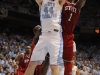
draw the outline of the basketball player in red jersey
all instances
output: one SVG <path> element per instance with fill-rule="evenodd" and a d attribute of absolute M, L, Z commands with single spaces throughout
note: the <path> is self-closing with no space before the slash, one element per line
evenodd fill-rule
<path fill-rule="evenodd" d="M 40 34 L 40 26 L 38 24 L 34 29 L 33 31 L 35 35 L 32 41 L 32 47 L 28 46 L 26 48 L 26 52 L 24 53 L 19 54 L 17 58 L 14 60 L 19 63 L 18 64 L 19 67 L 17 71 L 17 75 L 24 75 L 25 72 L 28 66 L 30 59 L 30 57 L 34 48 L 34 47 L 36 44 L 38 40 L 38 38 Z M 39 75 L 40 73 L 41 66 L 37 66 L 36 70 L 34 75 Z"/>
<path fill-rule="evenodd" d="M 16 75 L 24 75 L 24 73 L 26 70 L 28 66 L 30 60 L 31 52 L 31 48 L 32 47 L 28 46 L 27 45 L 25 53 L 23 53 L 19 54 L 17 58 L 15 58 L 15 61 L 18 62 L 18 66 L 17 73 Z"/>
<path fill-rule="evenodd" d="M 71 62 L 73 58 L 73 42 L 74 36 L 73 31 L 75 27 L 79 17 L 81 9 L 84 5 L 86 1 L 87 0 L 79 0 L 75 3 L 74 4 L 74 0 L 66 0 L 66 1 L 63 7 L 62 16 L 62 22 L 61 22 L 63 33 L 62 32 L 63 37 L 64 47 L 63 55 L 65 70 L 64 75 L 72 75 L 72 63 Z"/>

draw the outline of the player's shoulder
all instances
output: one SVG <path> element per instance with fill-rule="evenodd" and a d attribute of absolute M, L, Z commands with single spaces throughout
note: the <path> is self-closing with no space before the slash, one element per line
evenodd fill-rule
<path fill-rule="evenodd" d="M 24 53 L 20 53 L 19 56 L 22 57 L 26 54 Z"/>

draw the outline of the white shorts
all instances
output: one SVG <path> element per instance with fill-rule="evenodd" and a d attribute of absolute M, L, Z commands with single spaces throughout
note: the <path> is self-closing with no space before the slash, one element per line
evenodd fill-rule
<path fill-rule="evenodd" d="M 39 61 L 44 61 L 45 59 L 46 54 L 49 53 L 50 57 L 50 64 L 52 65 L 56 65 L 60 64 L 61 59 L 62 61 L 63 47 L 62 32 L 59 32 L 54 31 L 50 32 L 42 33 L 42 34 L 39 38 L 39 40 L 34 49 L 32 54 L 30 62 L 31 61 L 36 61 L 41 62 Z"/>
<path fill-rule="evenodd" d="M 59 67 L 60 75 L 64 75 L 64 64 L 63 63 L 59 65 Z M 50 65 L 46 75 L 52 75 L 51 72 L 51 70 Z"/>

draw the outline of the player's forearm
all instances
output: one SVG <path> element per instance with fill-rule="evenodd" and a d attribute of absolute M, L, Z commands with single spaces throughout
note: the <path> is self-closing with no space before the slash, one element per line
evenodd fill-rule
<path fill-rule="evenodd" d="M 39 37 L 39 35 L 36 35 L 34 38 L 34 44 L 36 45 L 38 41 Z"/>
<path fill-rule="evenodd" d="M 48 70 L 49 64 L 49 59 L 50 58 L 46 57 L 41 70 L 40 75 L 46 75 Z"/>

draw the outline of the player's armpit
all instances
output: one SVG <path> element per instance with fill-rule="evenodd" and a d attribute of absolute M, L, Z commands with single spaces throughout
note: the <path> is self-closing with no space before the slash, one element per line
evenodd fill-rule
<path fill-rule="evenodd" d="M 86 0 L 79 0 L 77 1 L 77 5 L 79 9 L 80 11 L 81 9 L 85 4 Z"/>
<path fill-rule="evenodd" d="M 15 59 L 15 61 L 19 61 L 24 58 L 24 53 L 22 53 L 18 55 Z"/>
<path fill-rule="evenodd" d="M 66 0 L 59 0 L 59 3 L 62 7 L 64 5 L 65 1 Z"/>

